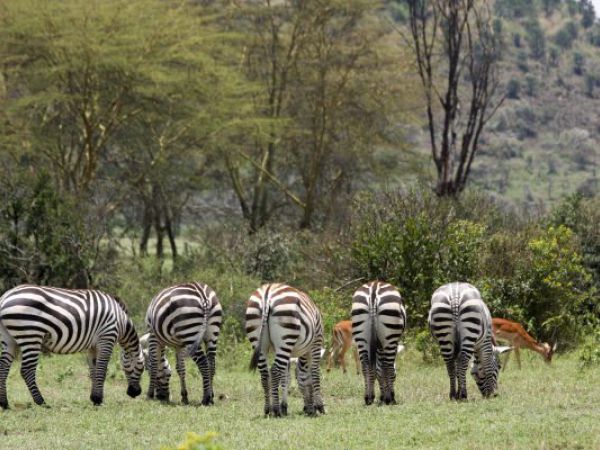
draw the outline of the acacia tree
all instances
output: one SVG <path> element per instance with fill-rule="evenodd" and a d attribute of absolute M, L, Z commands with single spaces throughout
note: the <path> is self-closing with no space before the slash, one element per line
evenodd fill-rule
<path fill-rule="evenodd" d="M 481 135 L 486 124 L 501 104 L 504 97 L 498 94 L 497 60 L 499 49 L 498 42 L 491 25 L 491 14 L 487 1 L 465 0 L 407 0 L 409 13 L 410 41 L 413 47 L 418 71 L 423 87 L 432 155 L 437 173 L 436 193 L 440 196 L 456 196 L 465 188 L 472 164 L 478 149 Z"/>
<path fill-rule="evenodd" d="M 398 117 L 398 107 L 412 84 L 400 81 L 404 73 L 393 72 L 390 53 L 383 50 L 385 37 L 389 30 L 377 15 L 378 2 L 360 0 L 346 1 L 336 0 L 296 2 L 291 1 L 275 2 L 265 0 L 261 7 L 253 3 L 250 11 L 243 9 L 244 17 L 251 17 L 245 60 L 248 77 L 258 85 L 260 90 L 255 97 L 257 116 L 264 118 L 262 133 L 255 134 L 251 139 L 240 139 L 239 148 L 228 153 L 227 166 L 234 189 L 251 232 L 265 225 L 276 212 L 285 208 L 285 216 L 297 219 L 300 228 L 309 228 L 314 224 L 315 216 L 324 211 L 334 195 L 351 182 L 351 174 L 362 166 L 363 171 L 375 145 L 384 141 L 388 125 Z"/>

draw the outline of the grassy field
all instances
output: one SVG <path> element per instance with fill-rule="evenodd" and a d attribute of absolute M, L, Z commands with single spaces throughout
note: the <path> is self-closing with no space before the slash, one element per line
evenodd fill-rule
<path fill-rule="evenodd" d="M 8 386 L 11 409 L 0 413 L 0 448 L 38 449 L 79 448 L 157 448 L 182 442 L 186 432 L 217 432 L 217 442 L 229 449 L 288 448 L 373 448 L 526 449 L 600 448 L 600 380 L 597 369 L 580 372 L 574 356 L 559 356 L 550 368 L 535 356 L 525 359 L 521 372 L 511 363 L 501 377 L 499 397 L 484 401 L 469 378 L 470 402 L 458 404 L 447 400 L 448 381 L 442 365 L 427 366 L 421 363 L 417 354 L 409 352 L 399 358 L 396 386 L 398 405 L 392 407 L 362 406 L 362 378 L 352 373 L 344 375 L 338 370 L 323 374 L 323 386 L 327 415 L 316 418 L 307 418 L 300 414 L 302 402 L 297 390 L 293 388 L 290 403 L 291 416 L 281 419 L 267 419 L 262 417 L 262 396 L 258 374 L 246 372 L 247 351 L 239 351 L 220 358 L 216 378 L 216 395 L 225 395 L 211 408 L 179 405 L 178 382 L 176 375 L 172 381 L 172 393 L 175 403 L 168 405 L 146 401 L 143 396 L 133 400 L 125 396 L 126 384 L 115 363 L 111 363 L 104 406 L 94 408 L 89 401 L 89 384 L 83 355 L 46 357 L 42 361 L 38 377 L 40 387 L 50 408 L 36 407 L 33 403 L 16 366 L 11 372 Z M 197 405 L 200 398 L 201 381 L 195 368 L 188 365 L 190 400 Z"/>

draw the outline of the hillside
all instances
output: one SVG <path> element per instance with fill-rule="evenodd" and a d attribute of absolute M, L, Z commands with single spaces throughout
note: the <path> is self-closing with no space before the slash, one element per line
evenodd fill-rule
<path fill-rule="evenodd" d="M 600 23 L 589 17 L 594 8 L 587 2 L 540 0 L 498 0 L 494 5 L 494 30 L 501 35 L 502 49 L 500 65 L 501 88 L 506 94 L 505 101 L 485 130 L 474 166 L 471 181 L 472 185 L 501 196 L 520 206 L 537 207 L 545 210 L 564 195 L 577 191 L 591 196 L 600 189 L 597 170 L 600 162 L 600 124 L 598 120 L 600 111 Z M 428 139 L 424 128 L 416 141 L 429 157 Z"/>

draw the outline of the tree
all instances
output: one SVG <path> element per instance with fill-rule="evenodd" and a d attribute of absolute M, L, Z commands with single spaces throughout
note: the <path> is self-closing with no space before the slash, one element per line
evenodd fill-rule
<path fill-rule="evenodd" d="M 245 100 L 240 94 L 249 85 L 233 67 L 239 62 L 232 45 L 235 38 L 217 30 L 205 7 L 185 3 L 173 4 L 156 0 L 110 0 L 99 2 L 72 0 L 57 3 L 38 0 L 9 3 L 3 12 L 0 45 L 6 61 L 7 89 L 14 94 L 3 100 L 7 107 L 7 116 L 3 123 L 14 137 L 7 144 L 27 154 L 32 167 L 48 166 L 59 192 L 73 194 L 83 203 L 102 203 L 103 217 L 108 217 L 127 201 L 130 209 L 138 208 L 130 194 L 133 188 L 148 214 L 140 215 L 144 231 L 149 216 L 159 237 L 157 253 L 161 254 L 162 237 L 165 232 L 171 244 L 172 254 L 176 255 L 173 223 L 184 203 L 198 165 L 213 148 L 212 136 L 241 116 Z M 111 188 L 98 189 L 103 184 Z"/>
<path fill-rule="evenodd" d="M 432 154 L 437 173 L 436 193 L 441 196 L 456 196 L 465 188 L 472 164 L 478 149 L 480 137 L 486 124 L 501 104 L 504 97 L 497 95 L 498 82 L 497 73 L 497 40 L 491 27 L 491 15 L 487 2 L 449 0 L 407 0 L 410 13 L 410 34 L 415 54 L 416 61 L 424 92 Z"/>
<path fill-rule="evenodd" d="M 405 99 L 411 83 L 402 83 L 402 73 L 392 72 L 392 57 L 383 51 L 385 33 L 390 31 L 377 16 L 374 2 L 359 0 L 344 2 L 338 0 L 298 2 L 288 1 L 275 3 L 267 0 L 263 4 L 240 8 L 240 15 L 235 20 L 245 23 L 249 34 L 246 44 L 245 66 L 248 77 L 260 87 L 253 104 L 258 117 L 264 120 L 256 122 L 258 131 L 237 137 L 237 144 L 226 153 L 227 169 L 244 217 L 252 234 L 265 225 L 276 215 L 294 220 L 299 210 L 299 226 L 306 229 L 313 226 L 317 214 L 324 216 L 334 193 L 343 193 L 350 182 L 352 173 L 366 161 L 375 144 L 389 140 L 389 126 L 398 115 L 399 106 L 391 101 L 394 96 Z"/>

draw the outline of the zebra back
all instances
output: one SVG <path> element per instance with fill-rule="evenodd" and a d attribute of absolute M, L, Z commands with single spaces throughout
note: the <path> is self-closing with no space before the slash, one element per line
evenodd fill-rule
<path fill-rule="evenodd" d="M 201 343 L 210 341 L 215 344 L 219 334 L 222 320 L 222 308 L 214 290 L 203 283 L 191 282 L 168 287 L 157 294 L 152 300 L 148 308 L 145 321 L 148 329 L 163 343 L 177 348 L 186 347 L 190 356 L 196 354 Z"/>
<path fill-rule="evenodd" d="M 273 339 L 286 341 L 286 346 L 290 348 L 290 355 L 299 356 L 308 351 L 315 339 L 319 339 L 321 344 L 323 340 L 323 329 L 321 315 L 313 301 L 304 293 L 288 285 L 277 283 L 263 285 L 253 293 L 247 303 L 245 329 L 249 340 L 253 346 L 254 350 L 250 363 L 250 370 L 256 369 L 260 356 L 266 356 Z M 279 336 L 271 335 L 270 330 L 275 323 L 284 330 L 286 330 L 286 334 Z"/>
<path fill-rule="evenodd" d="M 74 353 L 90 348 L 99 335 L 113 335 L 116 341 L 122 344 L 126 351 L 132 351 L 139 346 L 137 335 L 123 302 L 103 292 L 97 290 L 67 289 L 29 285 L 20 285 L 7 292 L 0 301 L 0 319 L 13 335 L 32 333 L 44 336 L 43 348 L 56 353 Z"/>

